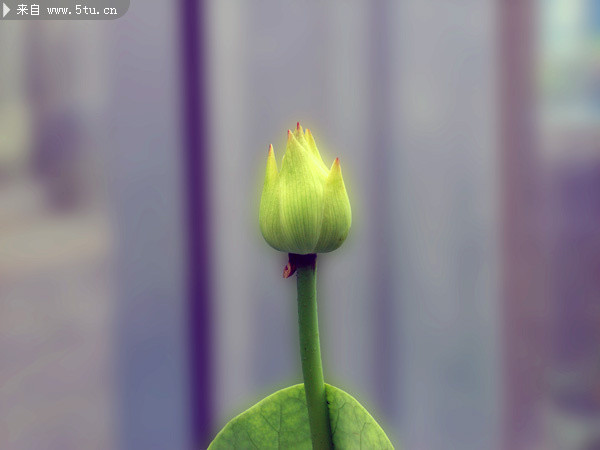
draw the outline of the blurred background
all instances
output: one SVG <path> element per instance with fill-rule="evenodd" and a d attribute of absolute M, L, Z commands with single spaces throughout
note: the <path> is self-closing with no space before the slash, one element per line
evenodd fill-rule
<path fill-rule="evenodd" d="M 287 129 L 299 122 L 313 131 L 327 164 L 339 155 L 353 209 L 352 231 L 342 249 L 319 257 L 320 321 L 326 380 L 351 393 L 378 419 L 396 446 L 412 450 L 473 449 L 592 450 L 600 448 L 600 2 L 596 0 L 433 0 L 294 2 L 289 0 L 176 2 L 133 2 L 127 15 L 115 22 L 0 22 L 0 448 L 12 450 L 53 449 L 183 449 L 206 445 L 226 421 L 272 391 L 300 381 L 294 282 L 280 277 L 287 258 L 265 245 L 258 228 L 258 206 L 268 143 L 273 143 L 278 159 L 283 155 Z"/>

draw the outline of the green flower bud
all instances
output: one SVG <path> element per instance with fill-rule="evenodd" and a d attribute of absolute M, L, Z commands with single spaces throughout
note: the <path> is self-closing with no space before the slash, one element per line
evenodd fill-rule
<path fill-rule="evenodd" d="M 260 206 L 259 221 L 262 234 L 269 245 L 278 250 L 290 253 L 305 254 L 330 252 L 336 249 L 344 242 L 351 224 L 351 210 L 340 167 L 339 158 L 335 159 L 330 170 L 324 163 L 309 129 L 303 132 L 298 122 L 296 130 L 292 133 L 289 129 L 286 151 L 282 161 L 281 171 L 278 171 L 272 144 L 269 148 L 266 172 Z"/>

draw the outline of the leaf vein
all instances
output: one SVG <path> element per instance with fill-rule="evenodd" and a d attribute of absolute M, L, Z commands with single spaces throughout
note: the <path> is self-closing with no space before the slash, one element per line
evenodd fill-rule
<path fill-rule="evenodd" d="M 265 414 L 262 411 L 258 413 L 260 414 L 260 415 L 267 424 L 278 434 L 279 434 L 279 430 L 272 425 L 267 418 Z"/>
<path fill-rule="evenodd" d="M 360 435 L 360 447 L 362 450 L 362 439 L 365 426 L 366 428 L 367 423 L 366 420 L 361 428 Z"/>
<path fill-rule="evenodd" d="M 256 449 L 260 449 L 260 448 L 254 441 L 250 435 L 251 434 L 247 431 L 249 430 L 245 430 L 247 435 L 250 442 Z"/>

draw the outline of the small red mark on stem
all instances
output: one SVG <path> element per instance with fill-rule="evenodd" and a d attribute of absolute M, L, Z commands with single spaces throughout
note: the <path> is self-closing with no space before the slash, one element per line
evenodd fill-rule
<path fill-rule="evenodd" d="M 286 279 L 292 276 L 296 271 L 296 265 L 288 261 L 288 262 L 284 268 L 283 273 L 283 278 Z"/>

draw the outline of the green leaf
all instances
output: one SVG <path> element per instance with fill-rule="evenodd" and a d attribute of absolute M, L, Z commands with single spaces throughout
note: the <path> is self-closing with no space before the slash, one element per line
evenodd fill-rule
<path fill-rule="evenodd" d="M 225 449 L 311 449 L 310 431 L 303 383 L 276 392 L 233 419 L 220 431 L 209 447 L 210 450 Z M 334 447 L 340 449 L 393 449 L 393 446 L 382 429 L 365 409 L 353 397 L 341 390 L 326 384 L 326 394 L 329 408 Z"/>
<path fill-rule="evenodd" d="M 326 385 L 326 394 L 329 405 L 330 418 L 334 447 L 340 449 L 393 449 L 392 445 L 382 428 L 377 423 L 362 405 L 350 395 L 343 391 L 330 385 Z"/>

